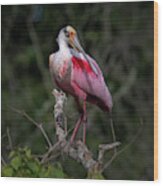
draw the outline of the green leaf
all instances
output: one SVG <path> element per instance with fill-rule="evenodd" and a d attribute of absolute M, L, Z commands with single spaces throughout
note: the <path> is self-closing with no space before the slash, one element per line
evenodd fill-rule
<path fill-rule="evenodd" d="M 22 162 L 20 157 L 18 156 L 17 156 L 13 158 L 11 162 L 12 167 L 16 170 L 20 167 Z"/>
<path fill-rule="evenodd" d="M 101 172 L 97 170 L 93 170 L 95 171 L 88 172 L 87 179 L 95 179 L 104 180 L 105 179 Z"/>
<path fill-rule="evenodd" d="M 9 155 L 9 158 L 13 158 L 15 155 L 15 151 L 11 151 Z"/>
<path fill-rule="evenodd" d="M 13 175 L 13 171 L 12 167 L 8 166 L 4 167 L 3 166 L 2 172 L 2 176 L 5 177 L 12 177 Z"/>
<path fill-rule="evenodd" d="M 31 150 L 30 149 L 26 149 L 25 153 L 26 153 L 27 158 L 31 158 Z"/>
<path fill-rule="evenodd" d="M 43 178 L 47 178 L 48 176 L 48 171 L 43 167 L 39 170 L 39 174 L 38 177 Z"/>
<path fill-rule="evenodd" d="M 61 166 L 51 167 L 53 166 L 48 166 L 48 177 L 62 178 L 66 177 L 65 176 Z"/>
<path fill-rule="evenodd" d="M 38 164 L 35 162 L 29 162 L 28 165 L 29 169 L 34 173 L 37 174 L 38 173 L 40 168 Z"/>
<path fill-rule="evenodd" d="M 57 178 L 64 178 L 64 174 L 63 170 L 59 169 L 56 168 L 54 172 L 54 176 Z"/>

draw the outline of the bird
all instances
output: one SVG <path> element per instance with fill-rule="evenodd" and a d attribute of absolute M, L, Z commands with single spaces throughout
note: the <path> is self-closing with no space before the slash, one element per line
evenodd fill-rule
<path fill-rule="evenodd" d="M 77 31 L 71 26 L 69 25 L 62 28 L 59 32 L 56 41 L 57 39 L 59 50 L 49 55 L 49 68 L 52 79 L 56 86 L 64 92 L 74 97 L 74 99 L 77 104 L 80 115 L 76 123 L 70 139 L 71 145 L 75 139 L 81 124 L 83 124 L 83 143 L 86 144 L 86 133 L 87 117 L 86 104 L 90 103 L 97 106 L 103 111 L 110 113 L 112 112 L 113 103 L 111 94 L 106 84 L 104 79 L 103 74 L 99 66 L 93 58 L 88 54 L 84 50 L 79 41 Z"/>

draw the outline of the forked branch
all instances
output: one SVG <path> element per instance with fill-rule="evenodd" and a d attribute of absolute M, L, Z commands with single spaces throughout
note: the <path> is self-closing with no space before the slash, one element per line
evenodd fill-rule
<path fill-rule="evenodd" d="M 66 95 L 62 92 L 60 92 L 55 89 L 52 93 L 55 98 L 56 102 L 54 106 L 54 117 L 56 130 L 57 142 L 57 148 L 56 148 L 56 144 L 52 145 L 55 147 L 52 151 L 52 149 L 47 153 L 45 155 L 42 162 L 44 163 L 51 159 L 50 156 L 54 156 L 55 158 L 54 154 L 58 154 L 58 152 L 63 153 L 73 159 L 82 164 L 85 169 L 87 170 L 89 179 L 90 178 L 96 178 L 97 174 L 99 179 L 103 175 L 101 175 L 104 165 L 104 156 L 105 152 L 114 149 L 121 144 L 118 142 L 114 141 L 113 143 L 109 144 L 103 144 L 99 145 L 99 149 L 98 158 L 96 159 L 93 158 L 93 154 L 92 153 L 86 145 L 80 140 L 76 141 L 72 144 L 70 144 L 68 139 L 67 132 L 67 124 L 64 113 L 64 104 L 66 100 Z"/>

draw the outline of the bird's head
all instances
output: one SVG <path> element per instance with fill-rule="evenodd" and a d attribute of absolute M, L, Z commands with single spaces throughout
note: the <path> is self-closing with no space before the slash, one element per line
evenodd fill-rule
<path fill-rule="evenodd" d="M 67 44 L 68 45 L 69 45 L 75 50 L 82 53 L 85 59 L 90 65 L 95 74 L 98 75 L 98 74 L 97 70 L 95 66 L 88 57 L 84 50 L 80 44 L 80 42 L 79 42 L 76 30 L 71 26 L 67 26 L 63 28 L 60 31 L 57 39 L 60 45 L 60 42 L 63 42 Z"/>
<path fill-rule="evenodd" d="M 63 28 L 62 28 L 59 33 L 58 38 L 58 40 L 62 40 L 72 47 L 74 49 L 80 52 L 83 52 L 84 51 L 79 42 L 76 30 L 71 26 L 67 26 Z"/>

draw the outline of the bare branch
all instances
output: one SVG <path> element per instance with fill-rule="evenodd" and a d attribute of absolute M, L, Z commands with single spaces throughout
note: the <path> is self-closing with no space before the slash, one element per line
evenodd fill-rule
<path fill-rule="evenodd" d="M 4 166 L 8 165 L 7 164 L 5 160 L 1 154 L 1 161 Z"/>
<path fill-rule="evenodd" d="M 10 106 L 9 108 L 13 111 L 23 116 L 24 117 L 38 128 L 39 128 L 39 129 L 41 132 L 47 143 L 50 149 L 52 146 L 52 144 L 49 138 L 42 125 L 42 124 L 37 123 L 34 119 L 29 116 L 25 111 L 22 111 L 13 107 Z"/>
<path fill-rule="evenodd" d="M 89 175 L 93 175 L 94 172 L 101 174 L 104 162 L 103 161 L 103 157 L 105 152 L 111 150 L 120 145 L 120 142 L 116 142 L 115 140 L 116 140 L 115 134 L 113 126 L 112 127 L 113 138 L 114 142 L 111 144 L 103 144 L 99 145 L 99 152 L 97 160 L 94 159 L 92 154 L 88 147 L 81 141 L 79 140 L 71 144 L 67 140 L 67 125 L 64 114 L 63 109 L 66 98 L 65 94 L 54 89 L 52 93 L 56 100 L 56 102 L 54 108 L 54 117 L 56 130 L 57 140 L 58 142 L 51 147 L 49 150 L 44 156 L 42 160 L 42 163 L 46 163 L 51 160 L 58 156 L 59 154 L 63 153 L 73 159 L 82 164 L 85 169 L 87 170 L 88 174 Z"/>
<path fill-rule="evenodd" d="M 122 143 L 119 142 L 115 142 L 111 144 L 100 144 L 99 146 L 98 161 L 102 163 L 104 157 L 104 153 L 107 151 L 112 150 L 110 149 L 114 149 Z"/>
<path fill-rule="evenodd" d="M 111 130 L 113 138 L 113 142 L 115 143 L 116 141 L 116 137 L 114 127 L 113 120 L 111 116 L 110 120 Z M 116 146 L 115 145 L 114 152 L 115 155 L 117 151 Z"/>
<path fill-rule="evenodd" d="M 51 146 L 48 151 L 49 152 L 47 152 L 44 154 L 42 159 L 41 162 L 43 165 L 46 161 L 47 163 L 47 160 L 52 152 L 53 152 L 57 153 L 55 152 L 59 150 L 56 150 L 60 148 L 60 142 L 55 143 L 53 146 Z"/>
<path fill-rule="evenodd" d="M 7 126 L 7 130 L 6 131 L 8 139 L 9 145 L 10 150 L 14 149 L 13 148 L 12 138 L 11 137 L 9 128 Z"/>
<path fill-rule="evenodd" d="M 40 130 L 46 141 L 50 149 L 51 146 L 52 147 L 51 141 L 50 140 L 42 125 L 43 124 L 39 124 L 38 126 Z"/>

